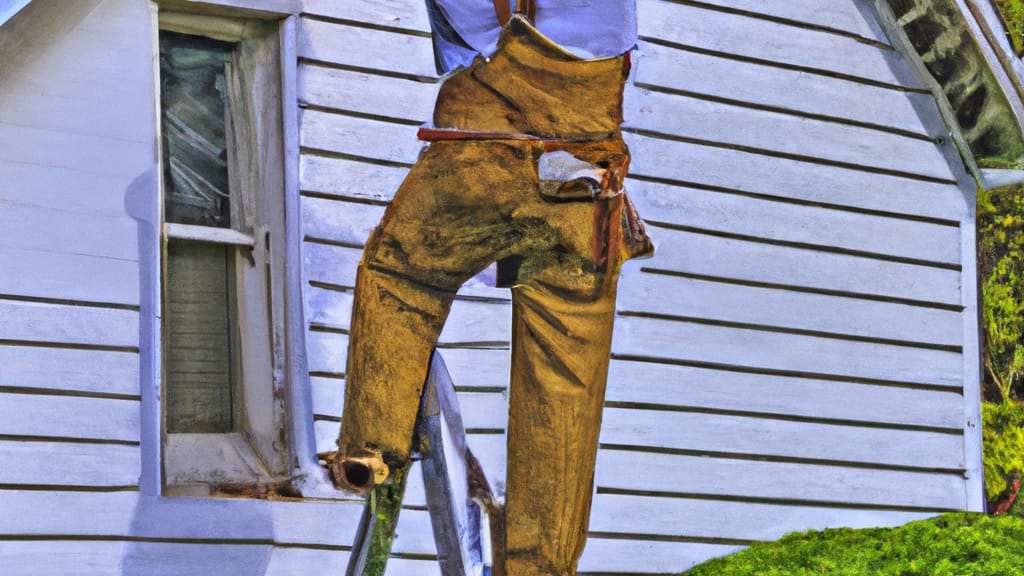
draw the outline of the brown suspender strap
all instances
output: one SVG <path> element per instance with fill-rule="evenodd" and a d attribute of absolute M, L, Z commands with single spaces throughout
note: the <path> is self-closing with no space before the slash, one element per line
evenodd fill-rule
<path fill-rule="evenodd" d="M 511 18 L 511 12 L 508 0 L 493 0 L 496 13 L 498 18 L 499 24 L 503 27 L 508 23 Z"/>
<path fill-rule="evenodd" d="M 516 6 L 515 13 L 525 16 L 531 24 L 535 24 L 536 14 L 536 0 L 516 0 Z M 494 6 L 499 23 L 503 27 L 511 18 L 511 12 L 508 0 L 493 0 Z"/>
<path fill-rule="evenodd" d="M 535 24 L 536 20 L 536 0 L 516 0 L 516 13 L 525 16 L 531 24 Z"/>

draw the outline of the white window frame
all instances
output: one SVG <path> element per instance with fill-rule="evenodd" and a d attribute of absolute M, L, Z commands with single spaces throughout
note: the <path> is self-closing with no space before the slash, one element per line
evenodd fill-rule
<path fill-rule="evenodd" d="M 236 44 L 232 68 L 228 142 L 232 228 L 218 228 L 170 223 L 161 223 L 161 262 L 166 262 L 168 242 L 179 240 L 209 242 L 234 247 L 235 308 L 238 318 L 236 368 L 240 375 L 234 385 L 236 430 L 228 433 L 168 433 L 161 416 L 162 490 L 165 494 L 201 495 L 232 486 L 259 486 L 290 483 L 287 405 L 285 322 L 286 183 L 285 130 L 283 119 L 284 83 L 280 21 L 238 17 L 237 9 L 227 16 L 192 13 L 190 2 L 188 13 L 173 11 L 183 3 L 160 3 L 159 29 L 211 38 Z M 161 182 L 160 209 L 163 213 L 163 186 Z M 161 274 L 161 296 L 164 292 L 165 274 Z M 161 337 L 160 358 L 165 354 Z"/>

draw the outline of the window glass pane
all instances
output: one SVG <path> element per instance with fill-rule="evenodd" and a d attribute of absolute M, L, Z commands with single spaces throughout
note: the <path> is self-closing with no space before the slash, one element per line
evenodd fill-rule
<path fill-rule="evenodd" d="M 160 31 L 160 62 L 164 175 L 165 222 L 222 227 L 231 227 L 226 139 L 227 87 L 226 70 L 231 61 L 234 45 L 202 37 L 165 31 Z"/>
<path fill-rule="evenodd" d="M 231 307 L 232 295 L 231 275 L 233 247 L 218 244 L 182 241 L 170 241 L 167 252 L 164 320 L 166 415 L 167 432 L 211 433 L 228 432 L 233 429 L 232 385 Z"/>

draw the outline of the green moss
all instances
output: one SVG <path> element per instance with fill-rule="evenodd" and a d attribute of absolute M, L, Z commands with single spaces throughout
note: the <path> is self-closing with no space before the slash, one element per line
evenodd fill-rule
<path fill-rule="evenodd" d="M 1024 187 L 1017 185 L 988 190 L 979 190 L 977 215 L 979 275 L 981 280 L 983 326 L 985 333 L 984 359 L 986 382 L 986 399 L 1005 402 L 1011 399 L 1024 397 Z M 1020 168 L 1015 162 L 996 159 L 979 160 L 980 167 L 999 168 Z"/>
<path fill-rule="evenodd" d="M 370 545 L 365 565 L 361 576 L 383 576 L 390 554 L 406 485 L 406 480 L 410 464 L 401 467 L 393 466 L 391 478 L 386 482 L 374 487 L 371 497 L 371 512 L 375 515 Z"/>
<path fill-rule="evenodd" d="M 1024 573 L 1024 519 L 1009 516 L 991 517 L 979 514 L 953 513 L 891 529 L 839 529 L 789 535 L 776 542 L 755 545 L 740 553 L 710 561 L 685 572 L 686 576 L 861 576 L 870 575 L 921 576 L 1001 576 Z"/>
<path fill-rule="evenodd" d="M 995 0 L 995 4 L 1000 13 L 1007 28 L 1007 32 L 1014 47 L 1019 56 L 1024 50 L 1024 0 Z"/>
<path fill-rule="evenodd" d="M 982 405 L 983 417 L 983 438 L 984 468 L 986 495 L 989 501 L 995 501 L 1007 488 L 1007 477 L 1024 473 L 1024 408 L 1011 404 L 992 404 L 986 403 Z"/>

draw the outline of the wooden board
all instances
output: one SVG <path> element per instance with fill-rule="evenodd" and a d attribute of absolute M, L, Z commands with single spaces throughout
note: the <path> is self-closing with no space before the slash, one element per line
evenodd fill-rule
<path fill-rule="evenodd" d="M 881 511 L 772 504 L 765 504 L 602 494 L 595 497 L 590 531 L 594 532 L 624 534 L 632 533 L 673 537 L 704 538 L 724 538 L 757 541 L 775 540 L 797 527 L 803 530 L 842 527 L 860 528 L 899 525 L 910 521 L 932 517 L 935 513 Z"/>
<path fill-rule="evenodd" d="M 139 276 L 137 264 L 133 261 L 30 249 L 6 248 L 0 244 L 0 268 L 5 272 L 0 278 L 0 294 L 29 296 L 120 304 L 139 305 Z"/>
<path fill-rule="evenodd" d="M 78 33 L 74 39 L 76 47 L 45 55 L 42 60 L 35 58 L 33 68 L 36 73 L 12 81 L 0 114 L 0 122 L 34 126 L 60 132 L 101 138 L 108 141 L 108 146 L 124 142 L 143 143 L 153 116 L 149 103 L 133 101 L 139 94 L 139 72 L 147 72 L 137 66 L 139 58 L 125 58 L 124 50 L 138 47 L 125 48 L 100 31 L 94 31 L 87 45 L 83 45 L 84 34 Z M 46 116 L 43 110 L 62 110 L 65 115 Z M 85 52 L 77 57 L 70 55 L 71 49 Z"/>
<path fill-rule="evenodd" d="M 651 0 L 638 0 L 639 31 L 642 37 L 665 39 L 706 51 L 731 54 L 735 57 L 765 61 L 826 73 L 861 79 L 872 82 L 921 88 L 906 68 L 897 68 L 906 73 L 895 73 L 899 57 L 895 52 L 861 42 L 856 39 L 801 27 L 783 25 L 763 19 L 702 8 L 693 5 Z"/>
<path fill-rule="evenodd" d="M 138 353 L 60 348 L 50 348 L 0 345 L 0 366 L 5 367 L 0 372 L 0 387 L 33 388 L 94 393 L 139 395 L 139 358 Z"/>
<path fill-rule="evenodd" d="M 329 332 L 312 331 L 307 333 L 306 339 L 309 371 L 313 373 L 323 372 L 330 373 L 344 373 L 346 368 L 348 343 L 348 335 Z"/>
<path fill-rule="evenodd" d="M 437 76 L 432 51 L 432 44 L 429 37 L 399 33 L 377 29 L 358 27 L 303 18 L 299 36 L 298 53 L 300 58 L 357 68 L 381 70 L 418 77 L 431 78 Z"/>
<path fill-rule="evenodd" d="M 339 286 L 354 286 L 357 266 L 362 256 L 362 248 L 356 248 L 306 242 L 302 246 L 303 258 L 303 275 L 306 282 L 321 282 Z"/>
<path fill-rule="evenodd" d="M 334 0 L 305 0 L 303 12 L 331 18 L 357 21 L 372 25 L 392 27 L 424 32 L 429 32 L 430 28 L 425 9 L 423 3 L 412 0 L 377 0 L 373 2 L 339 3 Z"/>
<path fill-rule="evenodd" d="M 69 344 L 84 344 L 119 347 L 137 347 L 139 339 L 138 312 L 131 310 L 7 300 L 0 298 L 0 324 L 3 328 L 0 338 L 21 341 Z"/>
<path fill-rule="evenodd" d="M 20 441 L 0 440 L 0 453 L 5 464 L 0 470 L 0 484 L 16 484 L 97 487 L 129 486 L 138 484 L 140 470 L 140 450 L 138 446 L 81 443 Z"/>
<path fill-rule="evenodd" d="M 957 352 L 799 335 L 786 333 L 636 317 L 622 317 L 617 320 L 612 350 L 615 355 L 742 367 L 746 370 L 794 372 L 805 374 L 827 374 L 841 377 L 948 386 L 959 386 L 962 381 L 962 356 Z"/>
<path fill-rule="evenodd" d="M 822 504 L 943 509 L 962 509 L 965 505 L 962 480 L 957 473 L 914 472 L 752 460 L 746 460 L 624 451 L 607 449 L 600 451 L 596 483 L 598 492 L 605 493 L 618 490 L 707 497 L 711 499 L 773 501 L 781 503 Z"/>
<path fill-rule="evenodd" d="M 333 377 L 311 376 L 310 381 L 313 415 L 327 415 L 333 417 L 342 417 L 345 386 L 345 379 L 341 377 Z"/>
<path fill-rule="evenodd" d="M 407 558 L 399 557 L 390 558 L 385 572 L 385 576 L 442 576 L 438 562 L 431 558 L 418 559 L 411 557 Z"/>
<path fill-rule="evenodd" d="M 423 123 L 432 119 L 435 99 L 440 83 L 422 81 L 321 66 L 309 62 L 298 69 L 298 97 L 300 102 L 309 105 Z M 402 98 L 394 98 L 399 93 Z"/>
<path fill-rule="evenodd" d="M 772 284 L 869 296 L 901 299 L 946 305 L 958 305 L 962 302 L 959 288 L 960 274 L 954 270 L 789 246 L 781 246 L 743 239 L 726 238 L 707 233 L 662 229 L 650 232 L 657 240 L 658 250 L 653 258 L 639 263 L 645 268 L 748 282 Z"/>
<path fill-rule="evenodd" d="M 35 535 L 58 534 L 73 536 L 130 536 L 154 540 L 182 540 L 265 541 L 288 546 L 347 546 L 351 544 L 363 507 L 362 500 L 300 502 L 223 498 L 145 497 L 135 491 L 115 492 L 89 492 L 38 490 L 0 490 L 0 501 L 10 514 L 0 519 L 0 535 Z M 74 515 L 66 515 L 67 510 L 79 511 Z"/>
<path fill-rule="evenodd" d="M 687 450 L 772 457 L 875 464 L 920 468 L 960 469 L 964 464 L 963 438 L 956 434 L 846 426 L 808 422 L 797 422 L 741 416 L 618 408 L 605 408 L 601 439 L 602 444 L 677 450 Z M 672 478 L 670 473 L 661 478 Z"/>
<path fill-rule="evenodd" d="M 436 554 L 436 549 L 428 512 L 424 510 L 418 510 L 403 509 L 399 517 L 399 521 L 396 530 L 396 537 L 392 549 L 392 554 L 407 554 L 431 555 Z"/>
<path fill-rule="evenodd" d="M 313 567 L 324 574 L 337 575 L 345 574 L 351 553 L 345 550 L 274 547 L 271 552 L 271 557 L 264 576 L 299 576 L 308 572 Z"/>
<path fill-rule="evenodd" d="M 354 540 L 357 527 L 363 511 L 363 503 L 360 498 L 344 502 L 318 501 L 302 502 L 271 502 L 270 507 L 273 517 L 273 526 L 275 542 L 281 544 L 319 546 L 350 546 Z"/>
<path fill-rule="evenodd" d="M 931 95 L 915 94 L 835 77 L 776 67 L 769 63 L 755 62 L 702 52 L 677 49 L 641 40 L 635 63 L 634 81 L 641 87 L 660 87 L 708 98 L 747 103 L 757 107 L 782 110 L 801 115 L 830 118 L 842 122 L 858 123 L 915 134 L 926 133 L 913 105 L 915 101 L 933 102 Z M 872 102 L 872 106 L 865 106 L 863 102 Z"/>
<path fill-rule="evenodd" d="M 301 201 L 303 232 L 305 237 L 359 246 L 363 245 L 370 233 L 378 224 L 384 212 L 384 206 L 359 202 L 351 202 L 340 200 L 305 197 Z"/>
<path fill-rule="evenodd" d="M 17 203 L 5 204 L 0 213 L 0 230 L 4 230 L 0 244 L 14 248 L 64 252 L 134 261 L 138 259 L 137 232 L 136 222 L 124 214 L 116 216 L 58 209 L 50 206 L 42 207 Z"/>
<path fill-rule="evenodd" d="M 626 92 L 624 102 L 625 128 L 635 129 L 723 144 L 858 166 L 896 171 L 936 178 L 949 178 L 950 169 L 941 151 L 933 142 L 863 127 L 846 125 L 771 111 L 757 110 L 742 106 L 637 89 Z"/>
<path fill-rule="evenodd" d="M 108 492 L 78 492 L 47 490 L 0 490 L 0 506 L 5 512 L 0 518 L 0 542 L 3 536 L 22 536 L 59 535 L 79 537 L 95 536 L 102 537 L 124 536 L 130 533 L 132 520 L 139 497 L 138 491 Z"/>
<path fill-rule="evenodd" d="M 0 393 L 0 435 L 80 439 L 113 440 L 127 442 L 139 442 L 139 402 L 135 400 Z"/>
<path fill-rule="evenodd" d="M 889 425 L 941 428 L 956 430 L 963 427 L 962 397 L 959 388 L 954 387 L 946 391 L 923 390 L 808 378 L 800 378 L 654 363 L 634 362 L 612 359 L 606 401 L 620 405 L 648 405 L 653 408 L 676 407 L 771 415 L 795 416 L 807 419 L 849 421 Z"/>
<path fill-rule="evenodd" d="M 301 146 L 334 153 L 349 154 L 392 162 L 412 163 L 416 160 L 425 143 L 417 139 L 418 126 L 397 124 L 383 121 L 328 113 L 312 110 L 307 110 L 302 113 Z"/>
<path fill-rule="evenodd" d="M 319 194 L 329 194 L 376 202 L 386 202 L 390 200 L 408 172 L 407 168 L 368 163 L 349 159 L 320 156 L 310 153 L 303 153 L 300 163 L 301 190 Z"/>
<path fill-rule="evenodd" d="M 44 541 L 0 541 L 0 572 L 8 576 L 65 576 L 72 574 L 79 576 L 107 576 L 118 573 L 124 543 L 116 541 Z"/>
<path fill-rule="evenodd" d="M 262 543 L 198 543 L 152 542 L 127 542 L 121 563 L 124 574 L 136 574 L 150 576 L 191 576 L 197 574 L 221 574 L 260 575 L 265 574 L 270 561 L 271 545 Z"/>
<path fill-rule="evenodd" d="M 628 275 L 620 281 L 618 295 L 618 310 L 626 314 L 660 314 L 683 318 L 695 318 L 811 332 L 948 346 L 960 346 L 963 341 L 962 315 L 956 311 L 849 297 L 818 294 L 754 286 L 747 286 L 694 278 L 640 272 Z M 663 298 L 662 294 L 678 294 L 677 298 Z"/>
<path fill-rule="evenodd" d="M 720 187 L 742 192 L 905 215 L 960 221 L 967 214 L 964 197 L 953 183 L 929 182 L 897 176 L 838 167 L 724 148 L 670 141 L 625 134 L 632 153 L 631 173 L 636 176 L 668 180 L 687 185 Z"/>
<path fill-rule="evenodd" d="M 747 12 L 772 18 L 785 19 L 791 25 L 821 27 L 830 29 L 837 33 L 856 35 L 868 41 L 889 43 L 887 39 L 876 22 L 865 17 L 857 3 L 844 0 L 790 0 L 786 2 L 775 2 L 771 0 L 700 0 L 705 4 L 719 6 L 726 9 Z"/>
<path fill-rule="evenodd" d="M 152 164 L 152 142 L 131 142 L 84 134 L 75 134 L 28 126 L 0 123 L 0 142 L 18 142 L 17 146 L 6 145 L 0 148 L 0 163 L 32 163 L 55 168 L 70 168 L 93 174 L 122 177 L 122 185 L 112 191 L 120 197 L 132 179 Z M 59 155 L 53 155 L 56 150 L 62 151 Z"/>
<path fill-rule="evenodd" d="M 96 174 L 80 169 L 39 164 L 0 162 L 0 189 L 6 206 L 15 204 L 75 212 L 84 215 L 95 215 L 110 219 L 121 219 L 125 213 L 124 190 L 127 183 L 120 174 L 108 175 Z M 118 194 L 89 194 L 89 190 L 105 190 L 118 191 Z M 15 236 L 3 234 L 3 242 L 13 241 Z M 87 225 L 84 221 L 79 225 Z"/>
<path fill-rule="evenodd" d="M 760 198 L 655 182 L 631 181 L 628 186 L 629 194 L 642 217 L 653 223 L 669 223 L 673 225 L 811 246 L 816 246 L 939 263 L 957 264 L 961 262 L 961 230 L 956 226 L 911 220 L 894 216 L 884 216 L 796 203 L 770 198 Z"/>
<path fill-rule="evenodd" d="M 578 565 L 580 575 L 649 573 L 658 574 L 676 574 L 711 558 L 728 555 L 741 550 L 745 547 L 735 545 L 681 542 L 667 542 L 632 538 L 627 540 L 598 537 L 592 535 L 588 540 L 587 545 Z"/>

